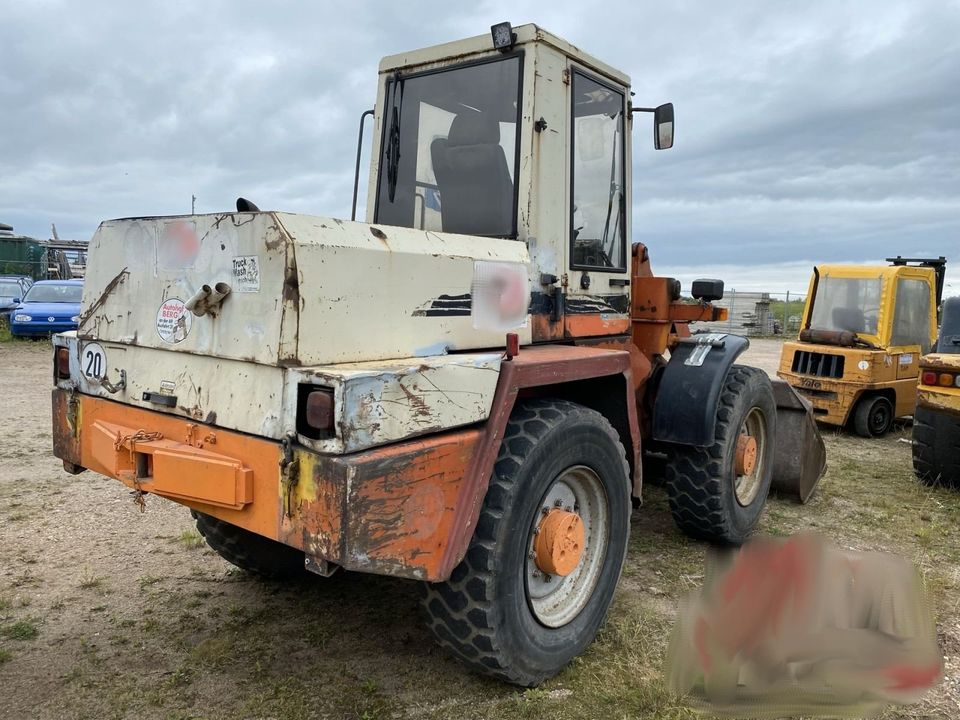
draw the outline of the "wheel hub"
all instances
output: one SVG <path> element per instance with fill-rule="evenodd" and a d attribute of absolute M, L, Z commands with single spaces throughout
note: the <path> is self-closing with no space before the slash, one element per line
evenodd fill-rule
<path fill-rule="evenodd" d="M 736 474 L 739 476 L 752 474 L 756 465 L 758 446 L 755 438 L 748 435 L 740 435 L 737 440 L 736 453 Z"/>
<path fill-rule="evenodd" d="M 542 572 L 563 577 L 569 575 L 577 566 L 581 559 L 585 542 L 585 530 L 582 520 L 577 513 L 559 509 L 553 509 L 548 512 L 539 523 L 534 543 L 535 561 L 537 566 Z"/>

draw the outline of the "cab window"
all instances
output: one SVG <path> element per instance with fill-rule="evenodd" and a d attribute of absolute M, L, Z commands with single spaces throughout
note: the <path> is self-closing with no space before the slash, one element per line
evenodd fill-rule
<path fill-rule="evenodd" d="M 626 267 L 624 139 L 624 93 L 578 71 L 572 74 L 571 197 L 571 255 L 573 268 L 613 271 L 623 271 Z"/>
<path fill-rule="evenodd" d="M 895 346 L 920 345 L 922 353 L 927 353 L 931 348 L 930 331 L 930 287 L 928 283 L 919 279 L 898 278 L 897 282 L 894 312 L 893 330 L 891 344 Z"/>
<path fill-rule="evenodd" d="M 516 55 L 419 74 L 392 77 L 387 84 L 375 219 L 380 223 L 427 230 L 496 237 L 516 237 L 516 179 L 520 137 L 518 131 L 522 56 Z"/>

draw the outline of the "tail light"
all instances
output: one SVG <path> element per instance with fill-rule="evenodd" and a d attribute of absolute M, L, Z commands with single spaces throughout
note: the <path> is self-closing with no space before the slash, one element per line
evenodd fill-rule
<path fill-rule="evenodd" d="M 921 384 L 929 386 L 952 387 L 960 387 L 960 374 L 949 372 L 939 372 L 928 370 L 921 373 Z"/>
<path fill-rule="evenodd" d="M 55 353 L 55 380 L 66 379 L 70 378 L 69 353 L 69 348 L 65 347 L 57 347 Z"/>
<path fill-rule="evenodd" d="M 309 438 L 318 439 L 328 438 L 334 436 L 335 415 L 334 391 L 330 388 L 320 387 L 308 384 L 301 384 L 299 389 L 297 423 L 297 429 L 299 433 Z"/>
<path fill-rule="evenodd" d="M 952 373 L 943 372 L 939 374 L 938 381 L 939 386 L 950 387 L 958 386 L 958 381 L 960 381 L 960 377 Z"/>

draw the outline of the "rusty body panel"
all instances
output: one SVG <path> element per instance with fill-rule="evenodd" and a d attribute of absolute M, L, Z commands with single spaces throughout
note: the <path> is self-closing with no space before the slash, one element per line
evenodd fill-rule
<path fill-rule="evenodd" d="M 960 417 L 960 386 L 947 387 L 940 385 L 925 385 L 921 373 L 917 390 L 917 406 L 925 409 Z M 920 371 L 928 370 L 936 372 L 946 372 L 960 375 L 960 354 L 948 353 L 932 353 L 922 357 L 920 363 Z"/>
<path fill-rule="evenodd" d="M 296 472 L 286 477 L 279 466 L 285 452 L 282 443 L 58 388 L 53 391 L 55 454 L 66 462 L 119 480 L 132 489 L 160 495 L 352 570 L 431 580 L 444 580 L 463 557 L 471 537 L 508 418 L 518 397 L 527 389 L 556 387 L 561 394 L 566 383 L 601 377 L 622 376 L 624 394 L 612 400 L 621 406 L 627 425 L 622 434 L 633 471 L 635 493 L 640 491 L 640 441 L 631 374 L 631 357 L 628 351 L 576 346 L 543 346 L 524 349 L 519 355 L 503 363 L 489 420 L 481 425 L 342 456 L 319 454 L 299 445 L 294 451 Z"/>
<path fill-rule="evenodd" d="M 647 247 L 637 242 L 633 245 L 631 281 L 632 285 L 631 304 L 632 335 L 634 343 L 652 364 L 660 363 L 663 353 L 676 343 L 679 338 L 689 336 L 689 323 L 699 321 L 714 321 L 726 319 L 726 309 L 716 307 L 706 302 L 679 302 L 679 283 L 671 278 L 653 276 Z"/>
<path fill-rule="evenodd" d="M 790 341 L 783 344 L 778 376 L 785 380 L 800 394 L 812 403 L 817 420 L 830 425 L 842 426 L 847 423 L 858 401 L 866 393 L 881 393 L 893 403 L 896 416 L 900 417 L 912 414 L 916 401 L 917 376 L 919 369 L 919 355 L 915 352 L 900 353 L 857 347 L 847 347 Z M 816 353 L 819 365 L 802 365 L 807 356 L 798 358 L 797 353 Z M 811 372 L 797 372 L 805 367 L 809 367 Z"/>

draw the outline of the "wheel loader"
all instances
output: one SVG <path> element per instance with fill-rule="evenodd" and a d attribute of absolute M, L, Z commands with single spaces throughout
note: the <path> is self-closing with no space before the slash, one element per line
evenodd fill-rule
<path fill-rule="evenodd" d="M 734 362 L 749 343 L 735 335 L 690 333 L 690 322 L 721 319 L 722 281 L 694 282 L 692 302 L 683 302 L 677 280 L 653 275 L 646 247 L 631 243 L 631 143 L 635 113 L 653 113 L 655 147 L 673 146 L 673 106 L 634 107 L 629 77 L 534 25 L 501 24 L 478 37 L 385 58 L 380 62 L 366 223 L 264 210 L 241 198 L 236 212 L 105 221 L 92 238 L 79 329 L 54 338 L 53 449 L 71 474 L 88 469 L 124 484 L 141 506 L 151 494 L 188 506 L 210 547 L 241 568 L 275 578 L 306 570 L 328 577 L 338 569 L 421 580 L 429 628 L 439 643 L 471 668 L 505 681 L 531 687 L 556 673 L 592 642 L 608 611 L 625 559 L 632 508 L 641 498 L 645 449 L 666 456 L 666 485 L 675 521 L 685 533 L 718 543 L 739 544 L 755 529 L 772 482 L 806 499 L 824 470 L 824 451 L 808 405 L 784 384 Z"/>
<path fill-rule="evenodd" d="M 903 258 L 887 258 L 887 266 L 847 265 L 821 265 L 814 267 L 797 340 L 783 344 L 778 375 L 812 403 L 817 420 L 827 425 L 848 427 L 865 438 L 879 437 L 889 432 L 895 418 L 912 415 L 916 404 L 920 357 L 936 342 L 938 317 L 945 273 L 946 258 Z"/>

